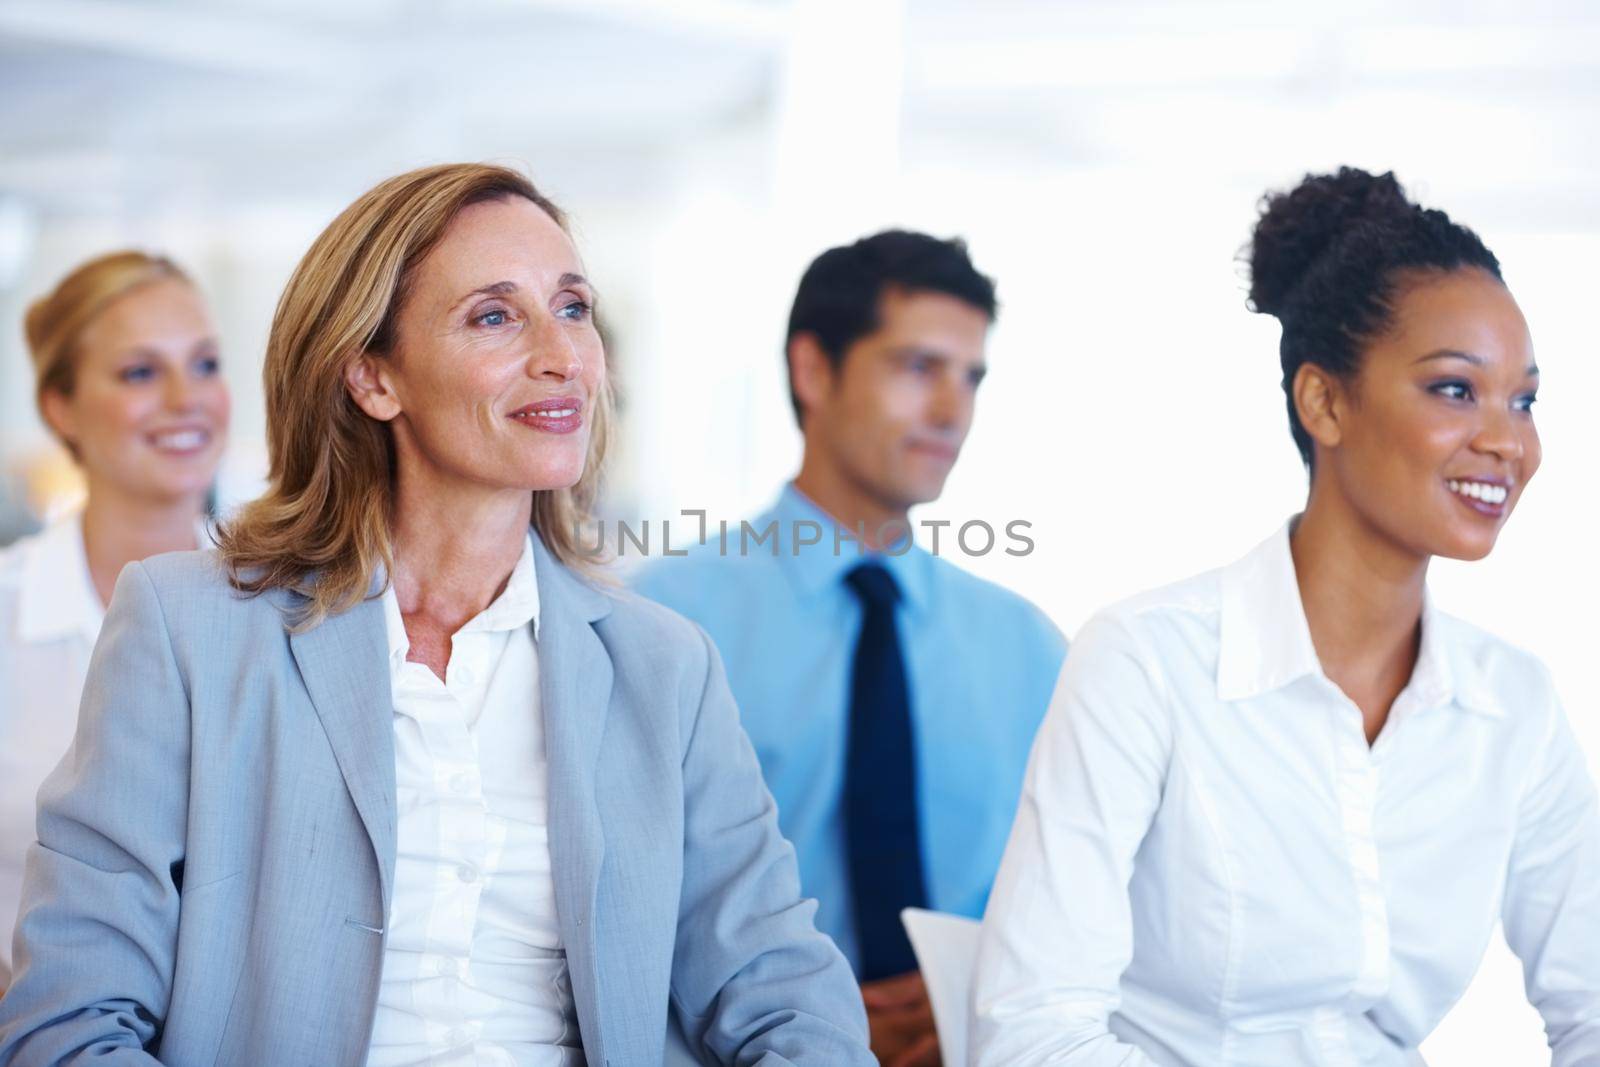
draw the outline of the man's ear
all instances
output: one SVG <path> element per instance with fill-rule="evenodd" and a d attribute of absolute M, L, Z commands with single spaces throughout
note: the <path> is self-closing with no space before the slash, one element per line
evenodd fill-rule
<path fill-rule="evenodd" d="M 378 421 L 390 421 L 401 413 L 402 407 L 387 377 L 388 363 L 381 358 L 370 353 L 362 353 L 346 367 L 344 374 L 345 386 L 352 399 L 361 410 Z"/>
<path fill-rule="evenodd" d="M 790 340 L 787 351 L 790 375 L 793 391 L 803 411 L 813 411 L 826 402 L 834 387 L 835 367 L 815 335 L 806 332 L 798 334 Z"/>
<path fill-rule="evenodd" d="M 58 389 L 51 388 L 44 391 L 40 397 L 41 414 L 48 427 L 61 441 L 65 442 L 70 450 L 74 447 L 77 435 L 77 421 L 69 398 Z"/>
<path fill-rule="evenodd" d="M 1349 405 L 1344 382 L 1326 369 L 1307 362 L 1298 367 L 1292 382 L 1292 394 L 1299 419 L 1306 432 L 1315 443 L 1325 448 L 1336 448 L 1342 441 L 1344 422 L 1348 419 Z"/>

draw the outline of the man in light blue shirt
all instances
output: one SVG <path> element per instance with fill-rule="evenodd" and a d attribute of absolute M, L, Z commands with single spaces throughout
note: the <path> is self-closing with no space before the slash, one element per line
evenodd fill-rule
<path fill-rule="evenodd" d="M 959 525 L 923 531 L 926 548 L 913 543 L 909 510 L 938 497 L 970 427 L 995 305 L 993 282 L 975 270 L 960 242 L 892 230 L 822 254 L 805 272 L 791 313 L 787 349 L 792 399 L 804 438 L 802 469 L 768 512 L 675 558 L 652 562 L 636 578 L 637 589 L 703 625 L 720 650 L 744 721 L 778 805 L 781 828 L 797 849 L 804 893 L 818 899 L 817 926 L 835 938 L 862 980 L 875 1050 L 885 1063 L 938 1064 L 938 1051 L 925 992 L 897 918 L 900 907 L 917 905 L 979 918 L 1008 836 L 1032 739 L 1047 706 L 1066 649 L 1059 631 L 1029 601 L 969 574 L 942 557 L 987 540 L 976 532 L 958 543 Z M 991 550 L 1028 550 L 1032 542 L 1010 527 Z"/>

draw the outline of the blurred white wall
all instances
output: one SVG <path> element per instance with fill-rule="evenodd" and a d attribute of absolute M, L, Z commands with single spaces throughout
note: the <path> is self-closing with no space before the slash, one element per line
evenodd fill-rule
<path fill-rule="evenodd" d="M 1448 608 L 1539 652 L 1553 668 L 1592 763 L 1600 773 L 1600 686 L 1589 666 L 1598 578 L 1586 466 L 1598 457 L 1580 407 L 1600 378 L 1588 316 L 1600 253 L 1600 10 L 1587 1 L 1294 3 L 1246 0 L 961 3 L 956 0 L 462 0 L 448 4 L 6 0 L 0 21 L 0 471 L 36 462 L 48 443 L 32 414 L 20 309 L 80 258 L 125 242 L 167 249 L 194 269 L 217 307 L 236 404 L 236 468 L 247 473 L 262 453 L 259 359 L 276 294 L 308 242 L 338 209 L 379 178 L 410 166 L 459 157 L 519 161 L 571 212 L 609 323 L 626 406 L 625 436 L 606 511 L 660 519 L 690 507 L 735 520 L 768 502 L 799 456 L 779 357 L 788 301 L 804 264 L 822 248 L 891 224 L 966 236 L 980 267 L 998 277 L 1003 305 L 974 434 L 945 496 L 926 517 L 1031 521 L 1038 550 L 1023 559 L 997 553 L 963 564 L 1037 600 L 1069 634 L 1100 604 L 1242 555 L 1299 506 L 1305 482 L 1285 427 L 1273 322 L 1247 312 L 1237 263 L 1260 193 L 1341 163 L 1396 170 L 1414 192 L 1480 230 L 1532 322 L 1544 383 L 1538 411 L 1547 462 L 1490 561 L 1436 566 L 1434 590 Z M 1477 983 L 1424 1049 L 1435 1064 L 1547 1063 L 1538 1018 L 1523 1002 L 1517 965 L 1497 940 Z"/>

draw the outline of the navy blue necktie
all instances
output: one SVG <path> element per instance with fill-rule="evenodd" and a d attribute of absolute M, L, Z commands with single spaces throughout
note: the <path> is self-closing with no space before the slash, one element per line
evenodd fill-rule
<path fill-rule="evenodd" d="M 894 616 L 900 592 L 893 578 L 879 563 L 861 563 L 845 579 L 861 601 L 863 618 L 853 664 L 845 788 L 846 839 L 860 958 L 859 980 L 869 981 L 918 969 L 900 919 L 902 907 L 925 907 L 927 899 L 922 866 L 916 800 L 916 767 L 908 685 Z"/>

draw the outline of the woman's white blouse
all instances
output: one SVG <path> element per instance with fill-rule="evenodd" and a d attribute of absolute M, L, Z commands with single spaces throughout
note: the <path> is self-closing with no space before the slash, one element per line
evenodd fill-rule
<path fill-rule="evenodd" d="M 1029 765 L 1021 806 L 986 914 L 974 993 L 973 1059 L 985 1066 L 1386 1067 L 1421 1063 L 1415 1049 L 1471 981 L 1497 918 L 1525 968 L 1528 997 L 1544 1018 L 1555 1067 L 1600 1066 L 1600 818 L 1594 786 L 1545 670 L 1534 657 L 1427 606 L 1416 670 L 1369 750 L 1360 711 L 1320 669 L 1300 601 L 1286 527 L 1238 563 L 1110 608 L 1088 623 L 1074 643 Z"/>
<path fill-rule="evenodd" d="M 41 783 L 71 745 L 88 661 L 103 619 L 103 609 L 90 577 L 79 516 L 73 515 L 0 551 L 0 990 L 10 984 L 12 933 L 18 911 L 25 853 L 36 836 L 36 794 Z"/>
<path fill-rule="evenodd" d="M 384 595 L 394 716 L 398 824 L 396 870 L 368 1067 L 432 1064 L 520 1067 L 582 1067 L 583 1056 L 556 909 L 547 820 L 547 771 L 536 645 L 539 599 L 530 538 L 502 594 L 454 635 L 444 682 L 423 664 L 406 661 L 410 643 L 392 586 Z"/>

